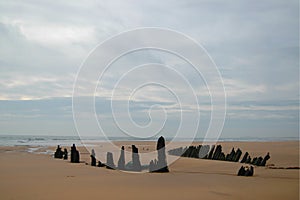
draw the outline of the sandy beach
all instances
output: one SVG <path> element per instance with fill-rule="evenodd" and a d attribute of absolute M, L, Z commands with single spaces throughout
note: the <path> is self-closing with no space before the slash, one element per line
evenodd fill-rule
<path fill-rule="evenodd" d="M 273 199 L 299 199 L 299 169 L 271 169 L 267 167 L 255 167 L 254 177 L 240 177 L 236 175 L 241 163 L 188 158 L 180 158 L 169 166 L 170 173 L 161 174 L 151 173 L 127 173 L 116 170 L 110 170 L 103 168 L 93 167 L 85 163 L 90 163 L 89 153 L 83 147 L 79 147 L 82 163 L 74 164 L 64 160 L 54 159 L 52 155 L 37 153 L 49 149 L 55 151 L 55 147 L 44 147 L 33 153 L 28 153 L 25 145 L 16 147 L 0 147 L 0 199 L 7 199 L 173 199 Z M 229 152 L 232 147 L 241 148 L 243 152 L 248 151 L 252 156 L 264 155 L 270 151 L 271 159 L 266 163 L 274 167 L 299 167 L 299 141 L 290 141 L 286 142 L 222 142 L 223 152 Z M 135 144 L 140 150 L 144 147 L 155 148 L 155 142 L 138 142 L 118 142 L 118 145 L 123 145 Z M 118 161 L 118 155 L 115 155 L 114 162 Z M 167 156 L 169 160 L 173 156 Z"/>

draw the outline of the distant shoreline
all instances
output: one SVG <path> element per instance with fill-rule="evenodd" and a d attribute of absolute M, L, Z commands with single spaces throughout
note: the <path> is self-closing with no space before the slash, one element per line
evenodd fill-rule
<path fill-rule="evenodd" d="M 69 145 L 73 143 L 79 144 L 83 141 L 89 143 L 106 142 L 110 141 L 117 142 L 123 142 L 131 141 L 140 142 L 147 141 L 151 142 L 152 141 L 156 141 L 157 139 L 156 137 L 141 139 L 142 138 L 119 137 L 109 137 L 108 139 L 103 137 L 87 136 L 81 138 L 78 136 L 56 136 L 34 135 L 0 135 L 0 146 L 55 146 L 59 144 L 62 145 Z M 240 138 L 220 138 L 217 140 L 210 139 L 206 139 L 207 142 L 274 142 L 295 141 L 299 141 L 299 137 L 264 137 L 260 138 L 254 137 L 242 137 Z M 166 141 L 183 142 L 200 142 L 204 141 L 204 138 L 197 138 L 193 139 L 189 138 L 177 138 L 174 140 L 171 138 L 166 137 Z"/>

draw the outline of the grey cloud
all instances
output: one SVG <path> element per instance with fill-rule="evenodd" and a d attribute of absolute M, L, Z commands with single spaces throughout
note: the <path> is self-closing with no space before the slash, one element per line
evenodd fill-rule
<path fill-rule="evenodd" d="M 47 119 L 61 128 L 65 127 L 54 119 L 57 112 L 59 116 L 67 116 L 68 131 L 73 132 L 70 107 L 71 103 L 70 99 L 58 103 L 50 98 L 70 96 L 78 68 L 89 52 L 100 42 L 122 31 L 143 26 L 166 27 L 189 35 L 203 45 L 218 66 L 224 81 L 228 99 L 228 116 L 224 131 L 225 134 L 238 136 L 246 127 L 248 135 L 256 131 L 268 135 L 278 135 L 285 129 L 292 135 L 296 135 L 299 117 L 297 108 L 299 97 L 299 4 L 298 0 L 286 1 L 277 0 L 263 1 L 218 1 L 214 0 L 162 1 L 87 1 L 24 1 L 0 1 L 0 99 L 19 100 L 23 98 L 41 100 L 35 101 L 0 102 L 2 120 L 8 119 L 24 125 L 21 120 L 34 123 L 34 119 L 38 120 Z M 151 62 L 173 65 L 184 74 L 195 88 L 204 112 L 208 112 L 209 95 L 204 83 L 186 63 L 160 53 L 149 51 L 143 54 L 137 54 L 121 60 L 123 71 L 112 71 L 106 78 L 98 92 L 102 99 L 99 105 L 101 113 L 106 116 L 110 111 L 107 103 L 113 83 L 133 64 L 141 64 Z M 149 88 L 145 88 L 144 94 L 132 106 L 133 112 L 142 117 L 147 108 L 155 103 L 160 104 L 176 111 L 176 103 L 167 95 Z M 13 132 L 13 124 L 7 121 L 0 126 Z M 175 82 L 173 86 L 179 91 L 184 91 L 180 82 Z M 142 74 L 138 78 L 157 76 L 153 73 Z M 168 71 L 160 70 L 160 76 L 165 77 L 169 75 Z M 124 106 L 124 97 L 117 102 L 119 106 Z M 186 111 L 192 110 L 194 105 L 185 105 Z M 123 86 L 134 86 L 134 80 Z M 173 120 L 174 128 L 178 121 Z M 151 94 L 151 98 L 147 99 L 147 94 Z M 141 121 L 148 120 L 136 117 Z M 253 121 L 247 125 L 247 120 Z M 54 108 L 51 112 L 48 108 Z"/>

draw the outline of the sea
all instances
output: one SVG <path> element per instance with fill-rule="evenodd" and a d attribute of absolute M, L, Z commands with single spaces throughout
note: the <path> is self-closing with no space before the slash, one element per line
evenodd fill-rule
<path fill-rule="evenodd" d="M 87 136 L 83 137 L 75 136 L 56 136 L 34 135 L 0 135 L 0 146 L 54 146 L 58 145 L 65 146 L 69 146 L 75 144 L 78 146 L 83 146 L 82 142 L 84 139 L 84 143 L 93 143 L 109 141 L 157 141 L 158 137 L 145 138 L 123 137 L 111 137 L 107 138 L 95 136 Z M 231 141 L 255 141 L 259 142 L 272 141 L 299 141 L 299 137 L 268 137 L 264 138 L 252 137 L 242 137 L 240 138 L 220 138 L 216 141 L 222 142 Z M 197 138 L 193 139 L 189 138 L 176 138 L 175 141 L 203 141 L 205 138 Z M 170 141 L 174 139 L 166 137 L 166 141 Z"/>

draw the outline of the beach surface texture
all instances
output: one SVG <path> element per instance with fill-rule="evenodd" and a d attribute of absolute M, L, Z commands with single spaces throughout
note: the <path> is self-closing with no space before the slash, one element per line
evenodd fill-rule
<path fill-rule="evenodd" d="M 55 150 L 55 146 L 39 148 L 32 152 L 28 152 L 29 146 L 0 146 L 0 199 L 73 199 L 132 199 L 168 199 L 173 200 L 178 199 L 182 200 L 191 199 L 226 199 L 230 200 L 241 199 L 262 199 L 266 200 L 299 199 L 299 169 L 287 169 L 293 167 L 299 167 L 299 141 L 283 141 L 279 142 L 222 142 L 223 152 L 229 152 L 233 147 L 242 149 L 244 154 L 247 150 L 251 156 L 263 156 L 269 151 L 271 156 L 265 167 L 254 167 L 254 177 L 237 176 L 237 172 L 242 165 L 241 163 L 181 157 L 169 165 L 170 173 L 131 173 L 90 166 L 90 153 L 83 147 L 79 147 L 81 163 L 74 163 L 62 159 L 54 159 L 52 154 Z M 150 150 L 155 148 L 156 142 L 125 141 L 116 143 L 120 146 L 124 145 L 125 149 L 131 144 L 135 144 L 142 151 Z M 115 153 L 113 162 L 118 163 L 119 154 Z M 62 146 L 70 151 L 70 146 Z M 130 157 L 126 156 L 126 162 L 130 161 Z M 168 160 L 174 156 L 168 155 Z M 178 147 L 185 145 L 178 143 Z"/>

